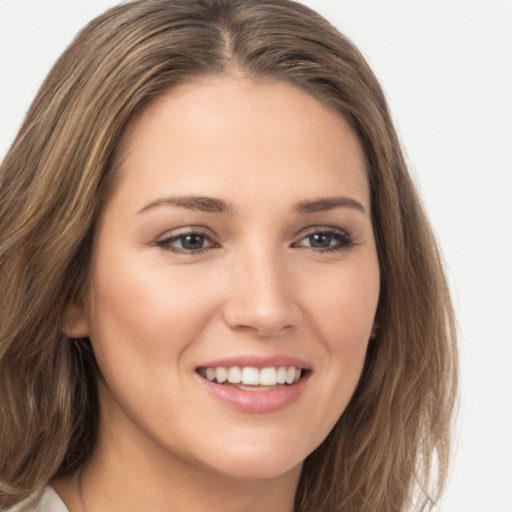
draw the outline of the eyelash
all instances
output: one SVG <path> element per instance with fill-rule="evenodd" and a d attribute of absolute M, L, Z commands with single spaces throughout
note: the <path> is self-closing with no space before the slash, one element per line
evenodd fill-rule
<path fill-rule="evenodd" d="M 339 252 L 350 249 L 356 244 L 350 234 L 345 231 L 334 228 L 325 228 L 320 227 L 313 228 L 306 234 L 301 237 L 298 241 L 293 243 L 290 247 L 304 247 L 318 253 L 324 253 Z M 191 229 L 156 242 L 156 245 L 165 250 L 177 254 L 187 255 L 191 256 L 200 255 L 211 249 L 219 248 L 220 244 L 208 233 L 196 228 Z M 318 248 L 300 245 L 301 242 L 316 235 L 321 235 L 329 237 L 337 243 L 333 247 Z M 210 246 L 196 249 L 187 249 L 174 247 L 173 244 L 179 241 L 183 244 L 184 240 L 188 237 L 195 237 L 200 237 L 209 242 Z"/>
<path fill-rule="evenodd" d="M 197 228 L 192 228 L 181 233 L 180 233 L 156 242 L 159 247 L 165 250 L 173 253 L 193 256 L 202 254 L 210 249 L 220 247 L 220 244 L 217 243 L 211 235 Z M 178 241 L 184 241 L 186 237 L 194 237 L 192 236 L 202 237 L 206 240 L 208 240 L 213 247 L 202 247 L 198 249 L 186 250 L 188 249 L 174 247 L 172 244 Z"/>
<path fill-rule="evenodd" d="M 333 247 L 320 248 L 316 248 L 309 246 L 305 246 L 316 252 L 325 253 L 334 252 L 338 252 L 349 249 L 356 244 L 350 234 L 343 230 L 332 228 L 325 228 L 320 227 L 314 228 L 301 238 L 299 241 L 292 244 L 292 247 L 300 247 L 298 243 L 308 238 L 310 238 L 316 235 L 321 235 L 331 237 L 336 243 Z"/>

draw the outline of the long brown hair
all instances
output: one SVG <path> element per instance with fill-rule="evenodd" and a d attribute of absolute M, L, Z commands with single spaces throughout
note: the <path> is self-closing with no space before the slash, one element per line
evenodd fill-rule
<path fill-rule="evenodd" d="M 295 499 L 297 512 L 380 512 L 404 510 L 413 503 L 416 511 L 430 509 L 444 485 L 449 455 L 450 421 L 455 399 L 457 369 L 453 315 L 438 250 L 407 169 L 382 90 L 372 71 L 353 44 L 313 10 L 289 0 L 136 0 L 109 10 L 85 27 L 55 65 L 42 86 L 0 170 L 0 505 L 17 502 L 55 477 L 74 473 L 93 450 L 98 426 L 95 359 L 87 339 L 71 340 L 61 333 L 67 306 L 85 298 L 94 223 L 116 176 L 118 146 L 127 124 L 149 101 L 178 83 L 232 71 L 254 79 L 267 78 L 287 81 L 303 88 L 346 118 L 357 133 L 366 153 L 373 217 L 382 280 L 375 338 L 370 341 L 362 377 L 351 402 L 326 440 L 305 461 Z"/>

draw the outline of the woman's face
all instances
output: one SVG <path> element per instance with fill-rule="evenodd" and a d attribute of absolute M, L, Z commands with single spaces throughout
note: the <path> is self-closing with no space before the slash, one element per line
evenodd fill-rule
<path fill-rule="evenodd" d="M 322 442 L 343 412 L 360 377 L 379 295 L 379 270 L 370 212 L 371 207 L 363 151 L 354 133 L 346 121 L 300 89 L 283 82 L 261 84 L 235 78 L 221 77 L 179 86 L 156 100 L 134 120 L 125 138 L 120 179 L 100 217 L 93 252 L 90 303 L 75 321 L 90 337 L 102 375 L 99 382 L 102 421 L 100 431 L 116 446 L 186 465 L 200 466 L 221 474 L 251 478 L 274 477 L 295 469 Z"/>

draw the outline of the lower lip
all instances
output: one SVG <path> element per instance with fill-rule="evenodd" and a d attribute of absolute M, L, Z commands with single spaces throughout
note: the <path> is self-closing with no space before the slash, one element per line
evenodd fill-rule
<path fill-rule="evenodd" d="M 249 391 L 230 386 L 218 384 L 210 381 L 198 375 L 198 377 L 207 391 L 217 399 L 231 407 L 242 412 L 260 414 L 276 412 L 285 408 L 296 402 L 300 397 L 304 391 L 308 375 L 302 378 L 296 383 L 272 390 L 266 391 Z"/>

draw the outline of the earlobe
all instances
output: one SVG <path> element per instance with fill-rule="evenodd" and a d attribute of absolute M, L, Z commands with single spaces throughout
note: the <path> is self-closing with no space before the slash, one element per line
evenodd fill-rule
<path fill-rule="evenodd" d="M 69 305 L 63 319 L 62 331 L 68 338 L 83 338 L 89 336 L 89 325 L 88 318 L 83 309 L 83 308 L 77 305 Z"/>

